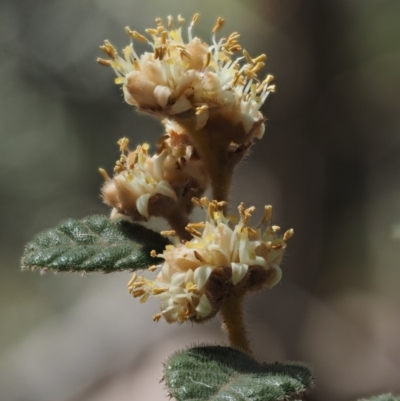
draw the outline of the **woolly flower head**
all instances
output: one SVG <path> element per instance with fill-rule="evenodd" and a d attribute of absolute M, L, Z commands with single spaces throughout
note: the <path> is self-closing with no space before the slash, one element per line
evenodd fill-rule
<path fill-rule="evenodd" d="M 207 178 L 200 162 L 193 153 L 193 148 L 185 143 L 185 136 L 177 134 L 171 127 L 167 126 L 167 134 L 160 139 L 158 150 L 153 156 L 148 155 L 149 145 L 145 143 L 139 146 L 133 151 L 128 150 L 128 138 L 123 138 L 119 141 L 121 156 L 114 169 L 115 175 L 111 180 L 104 170 L 99 169 L 105 179 L 105 183 L 102 189 L 103 200 L 114 208 L 112 215 L 123 214 L 137 220 L 145 220 L 151 216 L 163 216 L 163 212 L 172 213 L 176 207 L 187 208 L 186 202 L 191 206 L 190 200 L 193 195 L 202 193 L 207 186 Z"/>
<path fill-rule="evenodd" d="M 241 294 L 266 287 L 271 288 L 281 280 L 280 265 L 287 241 L 293 234 L 293 230 L 287 230 L 282 237 L 277 234 L 279 227 L 271 225 L 272 207 L 266 205 L 264 215 L 257 227 L 251 228 L 247 223 L 255 207 L 245 209 L 243 204 L 239 205 L 240 221 L 235 226 L 222 212 L 225 202 L 210 201 L 205 198 L 200 199 L 194 198 L 193 202 L 204 209 L 207 217 L 205 222 L 189 224 L 186 229 L 190 232 L 193 238 L 183 244 L 169 245 L 160 257 L 165 259 L 155 280 L 134 276 L 128 284 L 129 291 L 135 297 L 140 297 L 140 302 L 145 302 L 151 294 L 161 300 L 161 313 L 155 315 L 153 319 L 158 321 L 162 316 L 169 322 L 190 320 L 199 322 L 214 316 L 227 296 L 234 294 Z M 150 270 L 157 270 L 154 265 Z"/>
<path fill-rule="evenodd" d="M 235 31 L 229 36 L 218 40 L 216 35 L 225 22 L 219 17 L 213 29 L 212 44 L 208 45 L 192 35 L 192 30 L 200 15 L 195 13 L 188 29 L 188 42 L 183 39 L 182 27 L 184 19 L 178 15 L 178 26 L 175 28 L 173 18 L 169 16 L 166 28 L 161 18 L 156 18 L 156 28 L 146 29 L 147 37 L 127 27 L 126 31 L 131 39 L 131 44 L 124 49 L 122 58 L 108 40 L 101 48 L 112 60 L 97 59 L 100 64 L 112 67 L 117 75 L 116 83 L 122 85 L 126 102 L 137 107 L 142 111 L 163 116 L 172 119 L 187 119 L 194 120 L 194 128 L 199 131 L 210 119 L 217 116 L 227 121 L 242 131 L 242 136 L 246 138 L 242 143 L 256 137 L 261 138 L 264 132 L 264 118 L 259 110 L 270 92 L 274 91 L 274 86 L 270 84 L 274 78 L 269 74 L 264 80 L 259 80 L 257 74 L 264 65 L 265 54 L 252 58 L 238 43 L 239 34 Z M 152 50 L 139 56 L 134 49 L 133 40 L 147 43 Z M 241 50 L 243 55 L 234 57 Z"/>

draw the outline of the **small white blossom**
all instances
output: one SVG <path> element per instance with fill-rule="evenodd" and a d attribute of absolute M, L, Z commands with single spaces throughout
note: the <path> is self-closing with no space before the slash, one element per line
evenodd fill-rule
<path fill-rule="evenodd" d="M 264 118 L 259 109 L 269 95 L 275 88 L 271 83 L 273 78 L 270 74 L 261 82 L 256 75 L 262 68 L 267 57 L 263 54 L 253 59 L 244 49 L 241 56 L 234 58 L 234 54 L 242 50 L 237 40 L 240 35 L 235 31 L 228 38 L 217 39 L 216 34 L 225 22 L 219 17 L 214 27 L 211 44 L 208 45 L 192 35 L 192 30 L 200 15 L 195 14 L 188 29 L 188 38 L 187 43 L 182 36 L 183 18 L 178 17 L 179 27 L 174 27 L 172 18 L 168 16 L 168 23 L 166 28 L 160 18 L 156 19 L 156 29 L 146 29 L 150 39 L 126 27 L 126 31 L 131 38 L 131 44 L 124 49 L 122 58 L 108 40 L 101 48 L 112 60 L 98 59 L 100 64 L 111 66 L 117 75 L 116 83 L 121 84 L 126 102 L 152 114 L 159 114 L 170 119 L 183 118 L 195 118 L 195 130 L 203 128 L 211 116 L 219 115 L 229 120 L 233 126 L 240 125 L 247 140 L 254 137 L 261 138 L 264 132 Z M 152 51 L 139 56 L 134 49 L 133 39 L 148 44 Z"/>
<path fill-rule="evenodd" d="M 152 156 L 148 154 L 149 144 L 139 145 L 134 152 L 128 152 L 128 141 L 125 137 L 119 141 L 122 154 L 114 170 L 116 174 L 112 179 L 105 175 L 106 181 L 102 189 L 104 201 L 114 208 L 116 213 L 122 213 L 137 219 L 141 216 L 146 219 L 150 217 L 149 210 L 149 202 L 152 197 L 159 194 L 176 202 L 181 195 L 182 189 L 190 176 L 198 185 L 207 187 L 207 180 L 201 164 L 198 160 L 192 160 L 192 147 L 180 142 L 179 134 L 175 133 L 170 126 L 167 126 L 167 134 L 160 143 L 160 151 Z M 172 146 L 171 142 L 176 142 L 177 146 Z"/>
<path fill-rule="evenodd" d="M 281 238 L 277 234 L 279 227 L 271 226 L 272 206 L 266 206 L 264 216 L 257 228 L 250 228 L 247 223 L 255 207 L 245 209 L 242 203 L 239 207 L 240 219 L 238 224 L 232 225 L 230 220 L 223 215 L 222 208 L 226 202 L 209 201 L 205 198 L 199 199 L 194 198 L 194 202 L 199 206 L 205 209 L 207 217 L 205 222 L 189 224 L 186 229 L 192 234 L 193 238 L 183 244 L 171 245 L 167 246 L 161 257 L 165 259 L 155 281 L 142 277 L 130 282 L 128 286 L 133 296 L 140 297 L 142 301 L 146 301 L 149 295 L 153 295 L 161 301 L 161 314 L 156 315 L 155 321 L 162 316 L 169 322 L 182 322 L 188 319 L 198 321 L 216 314 L 220 305 L 215 305 L 214 298 L 220 298 L 221 294 L 213 293 L 212 286 L 208 286 L 214 275 L 222 269 L 229 270 L 229 275 L 226 289 L 241 287 L 244 292 L 266 287 L 271 288 L 281 280 L 281 271 L 280 266 L 287 240 L 293 235 L 293 230 L 288 230 Z M 265 280 L 255 286 L 250 281 L 249 275 L 250 269 L 256 269 L 270 273 L 262 276 Z"/>

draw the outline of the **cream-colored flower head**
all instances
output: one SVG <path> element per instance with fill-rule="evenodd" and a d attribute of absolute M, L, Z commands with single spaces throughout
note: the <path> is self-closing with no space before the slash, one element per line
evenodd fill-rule
<path fill-rule="evenodd" d="M 124 214 L 136 220 L 142 220 L 147 219 L 151 216 L 163 216 L 163 213 L 172 213 L 176 207 L 186 207 L 182 202 L 187 198 L 188 184 L 194 193 L 202 193 L 208 185 L 208 181 L 201 163 L 193 154 L 193 147 L 186 144 L 184 135 L 180 135 L 167 125 L 167 134 L 159 140 L 159 150 L 151 157 L 148 152 L 150 146 L 146 143 L 139 146 L 133 151 L 129 151 L 127 138 L 120 139 L 119 143 L 122 154 L 114 169 L 115 174 L 113 180 L 109 178 L 103 169 L 99 169 L 105 178 L 105 183 L 102 189 L 103 200 L 114 208 L 112 215 Z M 190 197 L 187 201 L 191 204 Z"/>
<path fill-rule="evenodd" d="M 132 43 L 123 50 L 122 58 L 108 40 L 101 48 L 112 60 L 98 59 L 100 64 L 111 66 L 117 75 L 116 83 L 122 85 L 126 102 L 137 107 L 142 111 L 163 116 L 173 120 L 182 119 L 194 120 L 194 129 L 199 130 L 213 117 L 218 117 L 229 122 L 232 126 L 237 127 L 244 139 L 233 140 L 238 143 L 248 142 L 254 137 L 261 138 L 264 132 L 264 118 L 259 110 L 270 92 L 274 91 L 274 86 L 270 84 L 273 78 L 270 74 L 262 81 L 257 75 L 264 65 L 265 54 L 252 58 L 237 42 L 239 35 L 236 31 L 227 37 L 217 39 L 217 33 L 224 24 L 224 20 L 219 17 L 213 29 L 212 41 L 210 46 L 192 35 L 192 30 L 200 15 L 195 14 L 189 26 L 187 43 L 183 38 L 182 27 L 184 20 L 178 15 L 178 26 L 175 28 L 173 19 L 169 16 L 166 28 L 160 18 L 156 18 L 156 29 L 146 29 L 147 37 L 126 27 Z M 151 50 L 139 56 L 134 49 L 133 40 L 147 43 Z M 243 55 L 234 57 L 241 50 Z M 222 124 L 219 118 L 215 124 Z"/>
<path fill-rule="evenodd" d="M 226 296 L 233 292 L 240 294 L 266 287 L 271 288 L 281 280 L 280 265 L 287 241 L 293 234 L 293 230 L 288 230 L 281 238 L 277 233 L 279 227 L 271 225 L 272 207 L 266 205 L 264 215 L 259 225 L 253 229 L 248 225 L 248 221 L 255 207 L 245 209 L 242 203 L 239 207 L 240 221 L 234 226 L 230 219 L 224 216 L 222 209 L 225 203 L 194 198 L 194 203 L 206 210 L 206 222 L 188 224 L 187 228 L 193 238 L 183 244 L 169 245 L 160 257 L 165 259 L 155 281 L 135 275 L 128 284 L 130 293 L 135 297 L 140 297 L 141 302 L 145 302 L 151 294 L 161 300 L 161 313 L 154 316 L 154 320 L 159 320 L 162 316 L 169 322 L 190 320 L 199 322 L 212 317 L 217 313 Z M 157 268 L 151 267 L 152 272 Z"/>

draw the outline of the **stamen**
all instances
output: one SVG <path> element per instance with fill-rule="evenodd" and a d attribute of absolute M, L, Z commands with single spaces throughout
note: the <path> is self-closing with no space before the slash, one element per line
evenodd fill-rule
<path fill-rule="evenodd" d="M 164 230 L 166 231 L 162 231 L 159 233 L 163 236 L 174 236 L 176 235 L 176 231 L 174 230 Z"/>
<path fill-rule="evenodd" d="M 187 231 L 193 236 L 196 236 L 201 238 L 202 236 L 200 232 L 193 228 L 189 226 L 186 226 L 185 229 Z"/>
<path fill-rule="evenodd" d="M 132 277 L 128 283 L 127 286 L 129 287 L 136 281 L 137 277 L 137 273 L 133 273 Z"/>
<path fill-rule="evenodd" d="M 171 15 L 170 14 L 167 18 L 168 22 L 168 28 L 171 30 L 173 27 L 173 19 Z"/>
<path fill-rule="evenodd" d="M 158 28 L 163 26 L 163 22 L 161 18 L 156 18 L 155 20 L 157 27 Z"/>
<path fill-rule="evenodd" d="M 157 266 L 155 265 L 153 265 L 149 267 L 148 268 L 147 270 L 151 272 L 155 272 L 153 271 L 157 270 Z"/>
<path fill-rule="evenodd" d="M 180 51 L 180 55 L 182 59 L 185 58 L 189 59 L 190 60 L 192 59 L 190 55 L 186 50 L 182 49 Z"/>
<path fill-rule="evenodd" d="M 252 59 L 253 63 L 255 63 L 256 65 L 256 63 L 265 61 L 267 58 L 266 54 L 262 54 L 256 57 L 257 58 Z"/>
<path fill-rule="evenodd" d="M 147 292 L 140 298 L 139 302 L 140 300 L 140 303 L 145 303 L 148 299 L 150 295 L 150 294 L 151 293 Z"/>
<path fill-rule="evenodd" d="M 136 31 L 132 31 L 129 27 L 126 27 L 125 30 L 130 37 L 144 43 L 148 42 L 147 38 L 142 35 Z"/>
<path fill-rule="evenodd" d="M 158 313 L 153 316 L 153 321 L 156 322 L 157 322 L 161 319 L 162 315 L 161 313 Z"/>
<path fill-rule="evenodd" d="M 218 17 L 217 21 L 214 27 L 213 28 L 212 32 L 215 33 L 221 29 L 225 22 L 224 18 Z"/>
<path fill-rule="evenodd" d="M 117 144 L 119 145 L 120 152 L 127 152 L 129 151 L 128 147 L 129 141 L 129 139 L 125 137 L 124 137 L 119 140 L 118 140 Z"/>
<path fill-rule="evenodd" d="M 272 75 L 267 75 L 267 76 L 262 82 L 263 85 L 267 85 L 273 81 L 274 80 L 274 76 Z"/>
<path fill-rule="evenodd" d="M 178 21 L 181 26 L 182 26 L 185 21 L 185 20 L 181 15 L 180 13 L 177 18 L 178 18 Z"/>
<path fill-rule="evenodd" d="M 204 207 L 203 206 L 200 200 L 201 199 L 195 198 L 197 197 L 192 197 L 191 201 L 197 206 L 200 208 Z"/>
<path fill-rule="evenodd" d="M 153 249 L 150 253 L 150 256 L 153 257 L 157 257 L 157 252 L 154 250 Z"/>
<path fill-rule="evenodd" d="M 246 60 L 249 64 L 253 64 L 254 63 L 252 58 L 250 57 L 249 53 L 245 50 L 243 50 L 243 55 L 245 56 Z"/>
<path fill-rule="evenodd" d="M 201 204 L 207 207 L 208 207 L 208 206 L 210 203 L 211 202 L 207 199 L 209 198 L 203 197 L 200 199 Z"/>
<path fill-rule="evenodd" d="M 133 291 L 132 294 L 134 298 L 140 297 L 144 295 L 147 292 L 143 289 L 138 289 L 140 290 Z"/>
<path fill-rule="evenodd" d="M 194 284 L 190 282 L 190 284 L 189 282 L 186 286 L 186 288 L 189 292 L 193 292 L 197 291 L 197 286 Z"/>
<path fill-rule="evenodd" d="M 200 14 L 199 13 L 195 13 L 193 17 L 192 16 L 191 26 L 194 26 L 197 22 L 200 16 Z"/>
<path fill-rule="evenodd" d="M 207 52 L 203 65 L 203 68 L 209 67 L 207 66 L 210 64 L 211 58 L 211 53 L 209 52 Z"/>
<path fill-rule="evenodd" d="M 145 32 L 152 36 L 156 36 L 158 35 L 158 31 L 155 29 L 145 29 Z"/>
<path fill-rule="evenodd" d="M 155 288 L 152 290 L 152 294 L 154 295 L 158 295 L 163 293 L 169 290 L 167 289 L 169 288 Z"/>
<path fill-rule="evenodd" d="M 187 225 L 193 228 L 200 229 L 201 229 L 205 227 L 205 223 L 203 222 L 199 222 L 197 223 L 190 223 Z"/>
<path fill-rule="evenodd" d="M 101 58 L 97 58 L 97 63 L 99 63 L 99 64 L 104 66 L 109 67 L 111 66 L 111 62 L 110 60 L 106 60 Z"/>
<path fill-rule="evenodd" d="M 101 175 L 105 181 L 107 181 L 111 180 L 107 173 L 105 169 L 101 168 L 98 169 L 98 170 Z"/>
<path fill-rule="evenodd" d="M 202 255 L 198 252 L 195 249 L 194 251 L 194 255 L 196 258 L 197 259 L 201 262 L 204 262 L 202 263 L 206 262 L 206 261 Z"/>
<path fill-rule="evenodd" d="M 164 30 L 161 34 L 161 42 L 164 46 L 165 45 L 167 40 L 168 34 L 168 32 Z"/>
<path fill-rule="evenodd" d="M 137 59 L 135 57 L 133 64 L 133 68 L 134 66 L 135 70 L 139 71 L 141 70 L 140 65 Z"/>
<path fill-rule="evenodd" d="M 257 235 L 257 231 L 250 227 L 247 227 L 247 229 L 249 236 L 256 237 Z"/>
<path fill-rule="evenodd" d="M 270 205 L 266 205 L 264 209 L 264 213 L 263 217 L 261 221 L 262 224 L 270 223 L 272 216 L 272 206 Z"/>
<path fill-rule="evenodd" d="M 100 49 L 108 55 L 113 59 L 115 59 L 117 56 L 118 55 L 116 50 L 112 44 L 107 40 L 105 40 L 104 43 L 104 45 L 100 46 Z"/>
<path fill-rule="evenodd" d="M 286 243 L 294 234 L 294 230 L 292 229 L 290 229 L 286 231 L 283 236 L 283 239 Z"/>

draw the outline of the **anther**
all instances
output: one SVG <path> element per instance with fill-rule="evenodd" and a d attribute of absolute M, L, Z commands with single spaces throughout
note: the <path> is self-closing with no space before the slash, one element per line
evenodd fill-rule
<path fill-rule="evenodd" d="M 200 199 L 196 198 L 197 197 L 192 197 L 191 201 L 197 206 L 200 208 L 202 208 L 203 207 L 201 202 Z"/>
<path fill-rule="evenodd" d="M 154 322 L 157 322 L 161 319 L 162 315 L 161 313 L 158 313 L 154 315 L 152 319 L 153 319 Z"/>
<path fill-rule="evenodd" d="M 147 38 L 136 31 L 132 31 L 129 27 L 126 27 L 125 30 L 130 37 L 132 37 L 132 38 L 145 43 L 148 41 Z"/>
<path fill-rule="evenodd" d="M 193 17 L 191 22 L 191 26 L 194 26 L 197 22 L 200 16 L 200 14 L 199 13 L 195 13 Z"/>
<path fill-rule="evenodd" d="M 209 52 L 207 52 L 203 65 L 203 68 L 209 67 L 207 66 L 210 64 L 211 58 L 211 53 Z"/>
<path fill-rule="evenodd" d="M 105 40 L 104 45 L 100 46 L 100 49 L 108 55 L 113 59 L 116 58 L 117 54 L 117 52 L 115 48 L 111 44 L 108 40 Z"/>
<path fill-rule="evenodd" d="M 201 262 L 205 262 L 205 260 L 203 256 L 198 252 L 195 249 L 194 251 L 194 255 L 198 261 L 199 260 Z"/>
<path fill-rule="evenodd" d="M 272 217 L 272 206 L 270 205 L 266 205 L 264 209 L 264 214 L 261 222 L 263 223 L 261 224 L 265 224 L 270 222 Z"/>
<path fill-rule="evenodd" d="M 161 43 L 165 45 L 167 40 L 168 32 L 164 30 L 161 34 Z"/>
<path fill-rule="evenodd" d="M 145 32 L 152 36 L 156 36 L 158 35 L 158 31 L 155 29 L 145 29 Z"/>
<path fill-rule="evenodd" d="M 111 62 L 110 60 L 106 60 L 101 58 L 97 58 L 97 63 L 99 63 L 99 64 L 104 66 L 109 67 L 111 66 Z"/>
<path fill-rule="evenodd" d="M 182 49 L 180 51 L 180 55 L 183 60 L 184 56 L 186 58 L 190 60 L 191 60 L 191 56 L 190 55 L 186 50 Z"/>
<path fill-rule="evenodd" d="M 166 231 L 162 231 L 159 233 L 163 236 L 174 236 L 176 235 L 176 231 L 174 230 L 164 230 Z"/>
<path fill-rule="evenodd" d="M 167 18 L 168 24 L 168 28 L 171 29 L 173 28 L 173 19 L 171 15 L 170 14 Z"/>
<path fill-rule="evenodd" d="M 189 226 L 186 226 L 185 229 L 187 231 L 193 236 L 201 237 L 202 236 L 200 232 L 193 228 Z"/>
<path fill-rule="evenodd" d="M 243 55 L 245 56 L 246 60 L 249 64 L 254 64 L 253 60 L 250 56 L 248 52 L 244 49 L 243 50 Z"/>
<path fill-rule="evenodd" d="M 178 18 L 178 21 L 180 25 L 184 25 L 183 24 L 185 20 L 181 15 L 180 13 L 177 18 Z"/>
<path fill-rule="evenodd" d="M 117 145 L 118 143 L 121 152 L 125 152 L 130 150 L 128 148 L 129 140 L 129 139 L 125 137 L 124 137 L 119 140 L 118 139 Z"/>
<path fill-rule="evenodd" d="M 98 169 L 98 170 L 102 177 L 105 181 L 109 181 L 110 179 L 110 178 L 107 173 L 105 169 L 101 168 Z"/>
<path fill-rule="evenodd" d="M 137 277 L 137 273 L 133 273 L 132 277 L 128 283 L 127 286 L 129 287 L 136 281 Z"/>
<path fill-rule="evenodd" d="M 138 289 L 140 290 L 133 291 L 132 294 L 134 298 L 140 297 L 144 295 L 147 292 L 143 289 Z"/>
<path fill-rule="evenodd" d="M 283 240 L 286 242 L 287 241 L 294 235 L 294 230 L 292 229 L 290 229 L 286 231 L 283 236 Z"/>
<path fill-rule="evenodd" d="M 215 33 L 221 29 L 225 22 L 224 18 L 218 17 L 217 21 L 214 27 L 213 28 L 212 32 Z"/>
<path fill-rule="evenodd" d="M 152 290 L 152 294 L 154 295 L 158 295 L 163 293 L 169 290 L 167 289 L 169 288 L 155 288 Z"/>

